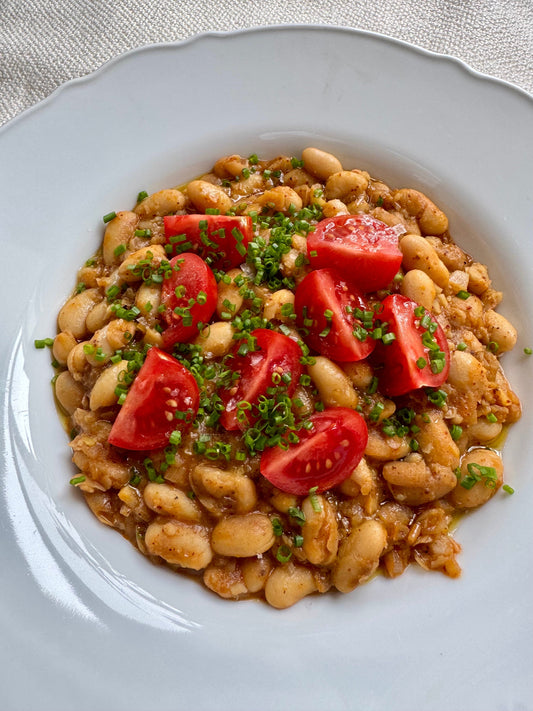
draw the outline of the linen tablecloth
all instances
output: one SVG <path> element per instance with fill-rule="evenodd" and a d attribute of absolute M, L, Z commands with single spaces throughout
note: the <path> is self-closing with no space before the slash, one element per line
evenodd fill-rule
<path fill-rule="evenodd" d="M 529 92 L 533 92 L 533 0 L 335 0 L 177 0 L 28 0 L 0 0 L 0 125 L 51 93 L 55 88 L 69 79 L 86 75 L 110 59 L 130 49 L 148 44 L 183 40 L 199 33 L 210 31 L 230 31 L 257 26 L 289 23 L 342 25 L 381 33 L 433 51 L 458 57 L 476 70 L 510 82 Z"/>

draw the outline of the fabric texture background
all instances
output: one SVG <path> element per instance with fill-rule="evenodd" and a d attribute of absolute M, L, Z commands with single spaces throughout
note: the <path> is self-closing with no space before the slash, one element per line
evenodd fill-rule
<path fill-rule="evenodd" d="M 368 30 L 400 39 L 433 51 L 456 56 L 476 70 L 513 83 L 529 92 L 533 92 L 533 0 L 167 0 L 0 0 L 0 125 L 48 95 L 59 85 L 70 79 L 88 74 L 110 59 L 130 49 L 148 44 L 183 40 L 199 33 L 210 31 L 228 31 L 257 26 L 289 23 L 339 25 Z"/>

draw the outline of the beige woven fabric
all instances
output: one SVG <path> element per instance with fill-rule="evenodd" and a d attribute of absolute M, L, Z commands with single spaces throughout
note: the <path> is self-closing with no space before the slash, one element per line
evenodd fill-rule
<path fill-rule="evenodd" d="M 257 26 L 287 23 L 340 25 L 374 31 L 438 52 L 456 56 L 477 70 L 511 82 L 533 93 L 533 0 L 114 0 L 0 0 L 0 124 L 5 122 L 49 94 L 58 86 L 71 78 L 83 76 L 124 51 L 147 44 L 181 40 L 206 31 L 226 31 Z"/>

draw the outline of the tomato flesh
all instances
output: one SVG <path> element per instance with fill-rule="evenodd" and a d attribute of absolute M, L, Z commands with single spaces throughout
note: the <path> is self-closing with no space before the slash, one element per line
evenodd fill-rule
<path fill-rule="evenodd" d="M 399 294 L 386 296 L 382 303 L 383 307 L 379 314 L 380 321 L 388 323 L 387 331 L 395 334 L 395 338 L 389 345 L 379 342 L 373 355 L 375 362 L 384 367 L 378 375 L 380 391 L 389 396 L 399 396 L 422 387 L 437 388 L 445 382 L 449 373 L 450 361 L 448 342 L 442 329 L 429 312 L 415 302 Z M 421 321 L 425 319 L 434 324 L 433 349 L 424 345 L 423 338 L 428 338 L 428 332 Z M 431 367 L 431 350 L 440 352 L 439 359 L 444 367 L 438 372 L 434 372 Z"/>
<path fill-rule="evenodd" d="M 184 253 L 171 259 L 172 273 L 170 277 L 163 280 L 161 292 L 161 303 L 166 307 L 162 316 L 167 325 L 167 329 L 163 332 L 163 347 L 169 351 L 176 342 L 186 342 L 198 335 L 198 327 L 200 323 L 207 324 L 215 311 L 218 293 L 216 280 L 212 271 L 198 255 L 191 253 Z"/>
<path fill-rule="evenodd" d="M 303 338 L 307 345 L 322 355 L 337 361 L 352 362 L 364 359 L 371 353 L 375 346 L 374 340 L 363 331 L 358 330 L 361 326 L 361 320 L 356 317 L 356 310 L 369 311 L 367 303 L 355 285 L 340 274 L 337 270 L 326 268 L 310 272 L 302 281 L 296 290 L 294 306 L 298 324 L 304 331 Z M 354 329 L 359 335 L 354 335 Z"/>
<path fill-rule="evenodd" d="M 402 254 L 399 248 L 399 235 L 406 231 L 403 227 L 389 227 L 382 222 L 366 214 L 341 215 L 325 219 L 319 222 L 314 231 L 309 234 L 307 241 L 307 247 L 310 264 L 314 268 L 332 267 L 337 269 L 352 281 L 362 292 L 372 292 L 386 287 L 397 273 L 402 261 Z"/>
<path fill-rule="evenodd" d="M 311 429 L 302 429 L 297 432 L 299 442 L 291 445 L 285 450 L 277 446 L 265 450 L 262 454 L 260 464 L 261 474 L 276 487 L 285 492 L 296 495 L 305 495 L 316 486 L 319 493 L 339 484 L 351 474 L 362 458 L 368 439 L 368 432 L 364 418 L 358 413 L 348 408 L 336 407 L 311 415 L 309 419 L 312 424 Z"/>
<path fill-rule="evenodd" d="M 220 422 L 226 430 L 243 430 L 250 426 L 256 419 L 253 408 L 258 402 L 260 397 L 267 394 L 267 389 L 273 387 L 274 383 L 273 377 L 283 386 L 283 375 L 290 375 L 290 382 L 285 385 L 285 391 L 289 397 L 294 393 L 302 373 L 302 367 L 300 360 L 302 354 L 300 346 L 288 336 L 268 329 L 256 329 L 250 333 L 258 349 L 239 356 L 239 350 L 245 341 L 237 342 L 233 352 L 234 357 L 227 363 L 240 378 L 230 387 L 218 392 L 226 409 L 221 414 Z M 252 408 L 242 412 L 247 416 L 239 420 L 237 405 L 241 402 L 251 403 Z"/>
<path fill-rule="evenodd" d="M 194 376 L 174 358 L 156 347 L 152 347 L 132 384 L 111 430 L 108 440 L 110 444 L 121 448 L 139 451 L 161 448 L 167 446 L 172 431 L 186 429 L 197 413 L 199 405 L 199 390 Z"/>
<path fill-rule="evenodd" d="M 239 265 L 245 261 L 247 248 L 253 234 L 253 227 L 252 218 L 247 216 L 208 215 L 196 214 L 188 215 L 173 215 L 164 217 L 165 237 L 168 245 L 172 245 L 174 254 L 178 254 L 185 250 L 196 253 L 204 259 L 212 268 L 226 271 Z"/>

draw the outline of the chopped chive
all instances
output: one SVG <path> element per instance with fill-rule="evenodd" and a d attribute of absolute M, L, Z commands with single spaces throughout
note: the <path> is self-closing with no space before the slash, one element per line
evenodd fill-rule
<path fill-rule="evenodd" d="M 283 533 L 283 527 L 279 518 L 274 518 L 271 520 L 273 531 L 275 536 L 281 536 Z"/>
<path fill-rule="evenodd" d="M 102 217 L 104 223 L 107 223 L 114 219 L 116 216 L 116 212 L 115 211 L 108 213 Z"/>
<path fill-rule="evenodd" d="M 292 556 L 292 551 L 287 545 L 283 544 L 283 545 L 279 546 L 278 551 L 277 549 L 276 557 L 279 562 L 283 564 L 288 562 Z"/>
<path fill-rule="evenodd" d="M 462 435 L 463 431 L 462 427 L 458 425 L 454 424 L 450 429 L 450 434 L 453 440 L 455 441 L 459 440 Z"/>
<path fill-rule="evenodd" d="M 125 252 L 126 252 L 126 245 L 124 244 L 119 244 L 114 250 L 114 256 L 117 257 L 121 255 Z"/>

